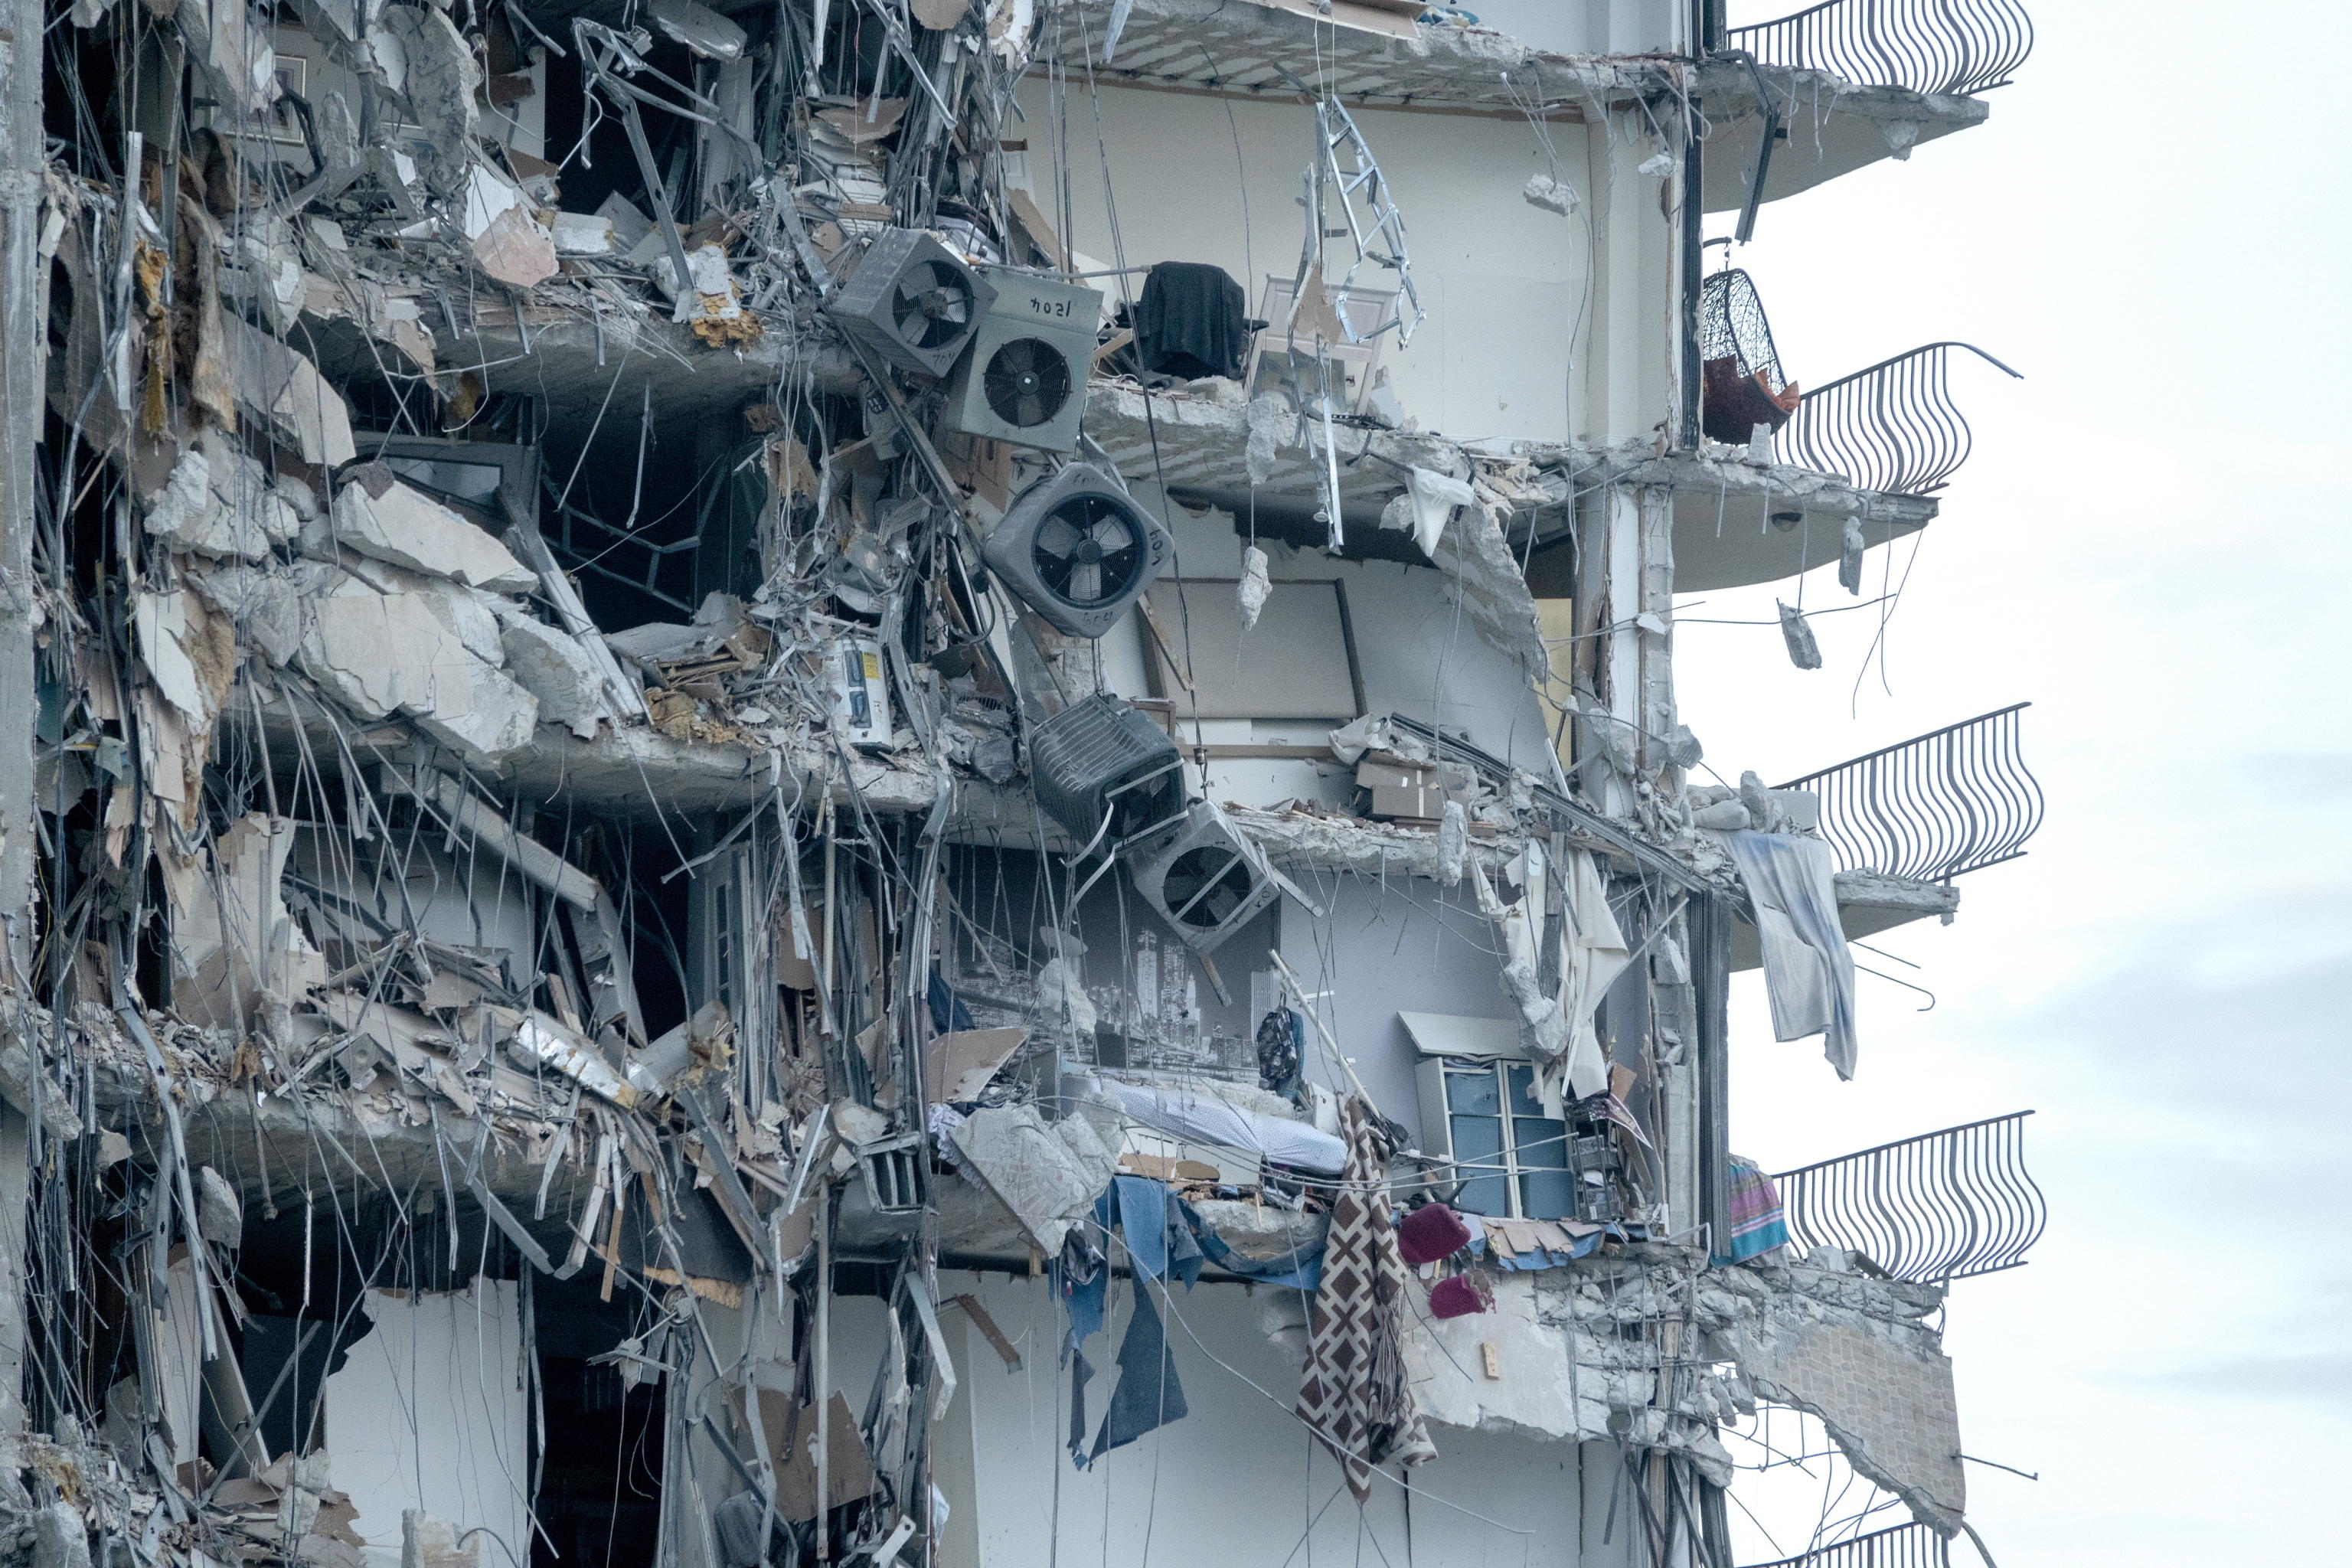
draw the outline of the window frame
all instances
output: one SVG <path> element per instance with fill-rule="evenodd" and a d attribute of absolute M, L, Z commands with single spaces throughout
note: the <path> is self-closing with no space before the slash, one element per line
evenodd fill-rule
<path fill-rule="evenodd" d="M 1558 1119 L 1561 1164 L 1536 1166 L 1521 1163 L 1514 1122 L 1556 1120 L 1514 1115 L 1509 1068 L 1533 1069 L 1525 1057 L 1467 1058 L 1454 1055 L 1428 1055 L 1416 1066 L 1427 1151 L 1445 1162 L 1458 1205 L 1462 1189 L 1472 1183 L 1498 1178 L 1505 1184 L 1506 1212 L 1493 1215 L 1465 1207 L 1484 1218 L 1579 1220 L 1575 1184 L 1580 1176 L 1571 1156 L 1575 1133 L 1569 1120 Z M 1455 1112 L 1446 1088 L 1449 1073 L 1469 1078 L 1486 1074 L 1495 1092 L 1501 1146 L 1493 1159 L 1457 1160 L 1453 1122 Z M 1567 1201 L 1560 1214 L 1529 1214 L 1523 1184 L 1530 1174 L 1559 1174 L 1567 1184 Z"/>

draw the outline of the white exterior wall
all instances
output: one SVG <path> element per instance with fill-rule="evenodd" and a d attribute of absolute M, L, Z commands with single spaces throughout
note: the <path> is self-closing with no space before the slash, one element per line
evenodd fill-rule
<path fill-rule="evenodd" d="M 1578 187 L 1588 180 L 1585 127 L 1566 121 L 1550 125 L 1551 156 L 1525 120 L 1351 108 L 1404 220 L 1412 280 L 1428 316 L 1404 350 L 1385 338 L 1381 358 L 1406 413 L 1458 440 L 1562 440 L 1569 433 L 1568 364 L 1586 295 L 1585 223 L 1530 205 L 1520 194 L 1530 174 L 1545 174 Z M 1103 87 L 1098 116 L 1081 76 L 1068 81 L 1065 104 L 1070 157 L 1071 245 L 1101 266 L 1143 267 L 1164 259 L 1215 263 L 1242 282 L 1255 313 L 1269 276 L 1292 279 L 1303 241 L 1300 174 L 1317 154 L 1316 117 L 1305 104 Z M 1056 86 L 1034 77 L 1020 96 L 1028 140 L 1027 181 L 1041 209 L 1059 225 Z M 1090 280 L 1113 295 L 1140 290 L 1140 276 Z M 1117 212 L 1117 239 L 1104 196 L 1106 166 Z M 1392 276 L 1369 265 L 1362 277 L 1381 287 Z"/>
<path fill-rule="evenodd" d="M 1674 174 L 1643 174 L 1640 166 L 1666 150 L 1642 112 L 1622 112 L 1587 131 L 1586 216 L 1591 226 L 1593 286 L 1591 326 L 1578 344 L 1573 434 L 1578 440 L 1598 446 L 1654 437 L 1659 421 L 1670 418 L 1675 395 L 1678 239 L 1672 216 L 1681 180 Z"/>
<path fill-rule="evenodd" d="M 1288 1412 L 1300 1382 L 1295 1360 L 1265 1332 L 1260 1318 L 1277 1303 L 1275 1290 L 1214 1283 L 1174 1291 L 1163 1318 L 1190 1415 L 1076 1471 L 1063 1445 L 1068 1429 L 1067 1375 L 1056 1368 L 1066 1322 L 1047 1282 L 942 1270 L 940 1294 L 973 1293 L 1020 1352 L 1023 1366 L 1011 1371 L 961 1310 L 942 1314 L 961 1376 L 958 1396 L 938 1432 L 935 1473 L 952 1510 L 938 1561 L 942 1568 L 1037 1568 L 1058 1523 L 1064 1555 L 1078 1562 L 1248 1564 L 1250 1568 L 1335 1562 L 1437 1568 L 1601 1568 L 1630 1561 L 1622 1519 L 1612 1548 L 1598 1548 L 1598 1524 L 1584 1518 L 1595 1470 L 1604 1508 L 1614 1449 L 1433 1427 L 1438 1459 L 1410 1472 L 1411 1497 L 1389 1471 L 1360 1509 L 1345 1489 L 1339 1467 Z M 1118 1279 L 1106 1328 L 1085 1346 L 1096 1375 L 1087 1391 L 1090 1434 L 1116 1386 L 1115 1355 L 1127 1322 L 1129 1282 Z"/>
<path fill-rule="evenodd" d="M 1316 1008 L 1381 1111 L 1423 1137 L 1415 1073 L 1422 1057 L 1397 1015 L 1404 1011 L 1517 1021 L 1500 982 L 1501 957 L 1493 928 L 1477 913 L 1469 887 L 1449 889 L 1427 879 L 1399 876 L 1381 882 L 1351 875 L 1308 879 L 1307 892 L 1323 903 L 1329 919 L 1319 923 L 1292 899 L 1281 901 L 1283 956 L 1310 992 L 1322 992 Z M 1349 1088 L 1312 1040 L 1304 1055 L 1307 1076 L 1341 1093 Z"/>
<path fill-rule="evenodd" d="M 476 1540 L 479 1563 L 529 1562 L 531 1540 L 527 1498 L 530 1479 L 530 1433 L 522 1375 L 522 1328 L 518 1283 L 478 1278 L 468 1291 L 421 1295 L 370 1290 L 361 1303 L 373 1327 L 351 1347 L 345 1367 L 325 1380 L 327 1451 L 332 1456 L 332 1482 L 349 1495 L 357 1511 L 352 1529 L 366 1542 L 372 1568 L 397 1568 L 403 1561 L 403 1511 L 419 1508 L 459 1535 L 479 1527 L 506 1549 Z"/>
<path fill-rule="evenodd" d="M 1396 712 L 1468 736 L 1474 744 L 1543 777 L 1549 736 L 1541 705 L 1515 660 L 1486 642 L 1470 616 L 1447 599 L 1447 576 L 1435 567 L 1385 562 L 1349 562 L 1261 538 L 1275 581 L 1334 580 L 1343 583 L 1367 710 L 1379 714 Z M 1208 763 L 1211 799 L 1266 806 L 1295 796 L 1339 805 L 1354 792 L 1353 773 L 1332 760 L 1217 759 Z M 1197 515 L 1169 502 L 1148 483 L 1133 482 L 1135 500 L 1167 521 L 1179 546 L 1169 576 L 1237 580 L 1246 542 L 1223 510 Z M 1205 744 L 1324 744 L 1332 723 L 1259 719 L 1201 721 L 1199 738 Z M 1150 696 L 1141 617 L 1130 612 L 1100 643 L 1108 687 L 1121 697 Z M 1172 688 L 1183 742 L 1195 740 L 1181 689 Z M 1247 634 L 1234 656 L 1249 669 Z M 1194 658 L 1208 657 L 1195 628 Z M 1266 680 L 1278 684 L 1282 669 L 1269 667 Z"/>

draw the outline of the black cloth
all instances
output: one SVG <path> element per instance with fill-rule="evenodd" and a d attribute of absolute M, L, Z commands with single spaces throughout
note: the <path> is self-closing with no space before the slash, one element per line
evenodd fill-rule
<path fill-rule="evenodd" d="M 1211 376 L 1240 379 L 1247 346 L 1244 296 L 1241 285 L 1222 268 L 1210 264 L 1163 262 L 1151 267 L 1132 317 L 1139 366 L 1143 372 L 1191 379 Z"/>

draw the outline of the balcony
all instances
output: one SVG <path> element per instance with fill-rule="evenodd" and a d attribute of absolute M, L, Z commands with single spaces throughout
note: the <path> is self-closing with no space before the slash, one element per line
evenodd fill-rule
<path fill-rule="evenodd" d="M 1819 812 L 1815 831 L 1833 847 L 1841 867 L 1834 876 L 1842 930 L 1853 941 L 1930 917 L 1948 921 L 1959 906 L 1954 877 L 2022 856 L 2043 815 L 2043 796 L 2021 757 L 2018 716 L 2030 703 L 2018 703 L 1775 786 L 1814 795 Z M 1756 929 L 1738 921 L 1730 932 L 1729 961 L 1734 972 L 1754 970 L 1762 963 Z"/>
<path fill-rule="evenodd" d="M 2016 0 L 1829 0 L 1780 18 L 1728 29 L 1701 84 L 1710 105 L 1729 100 L 1707 145 L 1704 172 L 1707 211 L 1732 211 L 1800 192 L 1884 157 L 1906 158 L 1914 145 L 1983 122 L 1988 109 L 1974 96 L 2006 84 L 2032 47 L 2032 25 Z"/>
<path fill-rule="evenodd" d="M 1819 833 L 1837 847 L 1843 869 L 1918 882 L 1948 882 L 1958 875 L 2020 857 L 2042 821 L 2044 802 L 2040 787 L 2021 759 L 2019 714 L 2031 703 L 2019 703 L 1856 758 L 1778 786 L 1813 794 L 1820 802 Z"/>
<path fill-rule="evenodd" d="M 1819 1547 L 1799 1555 L 1752 1566 L 1756 1568 L 1949 1568 L 1949 1540 L 1927 1525 L 1914 1522 Z"/>
<path fill-rule="evenodd" d="M 1969 454 L 1973 437 L 1950 391 L 1952 350 L 1964 350 L 2013 377 L 2020 374 L 1974 346 L 1952 342 L 1927 344 L 1804 392 L 1796 401 L 1754 282 L 1745 270 L 1727 267 L 1708 276 L 1702 286 L 1694 353 L 1702 366 L 1698 432 L 1716 441 L 1746 447 L 1759 425 L 1771 428 L 1770 468 L 1736 461 L 1707 460 L 1708 474 L 1676 478 L 1676 591 L 1710 591 L 1785 579 L 1839 557 L 1848 518 L 1856 519 L 1867 548 L 1915 532 L 1938 514 L 1934 498 Z"/>
<path fill-rule="evenodd" d="M 1904 89 L 1925 95 L 1970 95 L 2007 85 L 2033 46 L 2031 18 L 2013 0 L 1826 0 L 1822 4 L 1774 20 L 1727 30 L 1727 47 L 1748 52 L 1760 65 L 1827 72 L 1859 85 Z"/>
<path fill-rule="evenodd" d="M 1772 1176 L 1780 1194 L 1792 1245 L 1800 1250 L 1825 1246 L 1855 1251 L 1887 1278 L 1918 1283 L 1938 1283 L 2021 1266 L 2046 1226 L 2046 1200 L 2023 1166 L 2021 1131 L 2027 1110 L 1924 1134 Z"/>
<path fill-rule="evenodd" d="M 1966 350 L 2015 379 L 2022 375 L 1974 345 L 1947 341 L 1916 348 L 1811 390 L 1774 440 L 1774 456 L 1781 462 L 1842 476 L 1860 489 L 1921 498 L 1943 488 L 1972 450 L 1971 431 L 1950 394 L 1948 371 L 1951 350 Z"/>

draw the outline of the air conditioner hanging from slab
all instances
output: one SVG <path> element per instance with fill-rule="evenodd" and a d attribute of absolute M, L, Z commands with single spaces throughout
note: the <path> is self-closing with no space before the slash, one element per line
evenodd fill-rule
<path fill-rule="evenodd" d="M 1076 443 L 1097 341 L 1102 297 L 1096 289 L 985 268 L 984 278 L 995 298 L 949 386 L 948 415 L 955 428 L 971 435 L 1057 452 L 1072 451 Z"/>
<path fill-rule="evenodd" d="M 1173 739 L 1151 718 L 1118 698 L 1098 693 L 1068 707 L 1034 728 L 1029 741 L 1031 772 L 1038 805 L 1083 846 L 1111 854 L 1147 844 L 1182 821 L 1187 805 L 1182 754 Z"/>
<path fill-rule="evenodd" d="M 1174 549 L 1170 534 L 1101 471 L 1090 465 L 1072 464 L 1020 493 L 983 547 L 985 563 L 1019 597 L 1066 635 L 1091 639 L 1102 637 L 1160 574 Z"/>
<path fill-rule="evenodd" d="M 827 302 L 826 310 L 851 338 L 894 364 L 936 376 L 949 373 L 995 301 L 996 291 L 929 235 L 913 229 L 886 229 L 873 241 L 848 280 Z"/>
<path fill-rule="evenodd" d="M 1276 897 L 1281 888 L 1257 847 L 1236 832 L 1214 805 L 1202 802 L 1191 807 L 1179 828 L 1128 861 L 1137 893 L 1196 952 L 1209 952 L 1233 935 Z"/>

